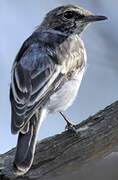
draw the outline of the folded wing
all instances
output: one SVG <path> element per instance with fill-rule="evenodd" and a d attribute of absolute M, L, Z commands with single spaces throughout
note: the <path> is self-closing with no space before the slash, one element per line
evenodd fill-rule
<path fill-rule="evenodd" d="M 55 59 L 55 57 L 54 50 L 51 49 L 48 45 L 48 44 L 44 46 L 43 42 L 38 41 L 36 37 L 35 37 L 33 41 L 33 37 L 31 38 L 30 38 L 25 42 L 21 48 L 20 52 L 19 52 L 13 65 L 12 72 L 12 79 L 10 91 L 10 96 L 12 111 L 12 120 L 11 127 L 12 133 L 16 133 L 20 131 L 25 131 L 24 133 L 29 130 L 28 129 L 29 125 L 28 121 L 32 116 L 35 112 L 37 108 L 37 103 L 40 104 L 42 103 L 42 100 L 49 91 L 51 85 L 55 80 L 58 76 L 60 72 L 60 65 L 56 64 L 53 60 L 53 55 Z"/>

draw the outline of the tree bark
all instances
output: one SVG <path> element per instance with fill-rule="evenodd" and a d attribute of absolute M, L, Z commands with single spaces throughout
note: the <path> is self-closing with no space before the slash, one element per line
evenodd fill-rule
<path fill-rule="evenodd" d="M 29 179 L 34 180 L 51 180 L 53 179 L 58 180 L 62 180 L 71 179 L 78 180 L 77 176 L 79 172 L 85 165 L 89 165 L 90 163 L 95 161 L 106 156 L 115 150 L 118 146 L 118 100 L 112 104 L 86 120 L 77 125 L 78 134 L 73 133 L 75 132 L 67 131 L 63 132 L 60 134 L 42 140 L 37 143 L 35 156 L 33 164 L 29 172 L 22 176 L 16 176 L 12 169 L 12 164 L 14 157 L 15 152 L 15 148 L 4 154 L 0 156 L 0 180 L 22 179 L 23 180 Z"/>

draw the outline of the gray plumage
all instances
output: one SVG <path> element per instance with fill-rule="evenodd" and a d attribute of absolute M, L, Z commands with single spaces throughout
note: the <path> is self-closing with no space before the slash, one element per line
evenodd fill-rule
<path fill-rule="evenodd" d="M 76 97 L 85 70 L 86 64 L 86 54 L 83 42 L 80 38 L 80 35 L 84 30 L 89 23 L 93 21 L 102 20 L 107 18 L 103 16 L 95 16 L 88 11 L 78 6 L 68 5 L 70 6 L 62 6 L 55 9 L 49 12 L 42 23 L 32 35 L 25 41 L 20 50 L 14 62 L 12 69 L 12 74 L 10 92 L 10 96 L 12 115 L 11 130 L 13 134 L 19 133 L 17 148 L 14 164 L 15 171 L 19 174 L 23 174 L 27 172 L 31 166 L 33 160 L 38 132 L 41 123 L 47 114 L 57 112 L 63 111 L 70 107 Z"/>

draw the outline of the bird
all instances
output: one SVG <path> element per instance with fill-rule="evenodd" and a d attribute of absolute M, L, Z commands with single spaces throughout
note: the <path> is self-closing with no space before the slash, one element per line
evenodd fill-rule
<path fill-rule="evenodd" d="M 86 50 L 85 49 L 84 44 L 81 38 L 81 34 L 83 33 L 87 26 L 93 22 L 108 19 L 104 16 L 95 15 L 89 11 L 77 5 L 64 5 L 56 8 L 48 12 L 45 17 L 41 24 L 38 26 L 27 40 L 25 40 L 18 53 L 13 63 L 11 73 L 10 93 L 11 111 L 11 132 L 14 134 L 18 134 L 18 138 L 16 152 L 13 164 L 14 171 L 19 175 L 24 174 L 29 171 L 31 167 L 33 162 L 37 138 L 40 126 L 43 121 L 49 113 L 54 113 L 59 112 L 64 118 L 66 120 L 68 129 L 74 129 L 75 127 L 63 113 L 65 110 L 71 106 L 76 97 L 86 68 L 87 60 Z"/>

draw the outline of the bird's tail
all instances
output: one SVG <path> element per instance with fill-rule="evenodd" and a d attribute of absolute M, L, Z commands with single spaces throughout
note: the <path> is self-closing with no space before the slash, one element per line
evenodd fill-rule
<path fill-rule="evenodd" d="M 32 164 L 34 158 L 34 154 L 35 150 L 37 137 L 39 128 L 41 124 L 42 119 L 40 118 L 44 118 L 42 116 L 42 110 L 39 110 L 41 111 L 37 114 L 39 115 L 37 118 L 37 115 L 32 116 L 32 118 L 30 120 L 28 131 L 25 132 L 25 131 L 19 133 L 17 145 L 17 148 L 14 163 L 14 168 L 16 173 L 20 175 L 25 174 L 30 168 Z"/>

